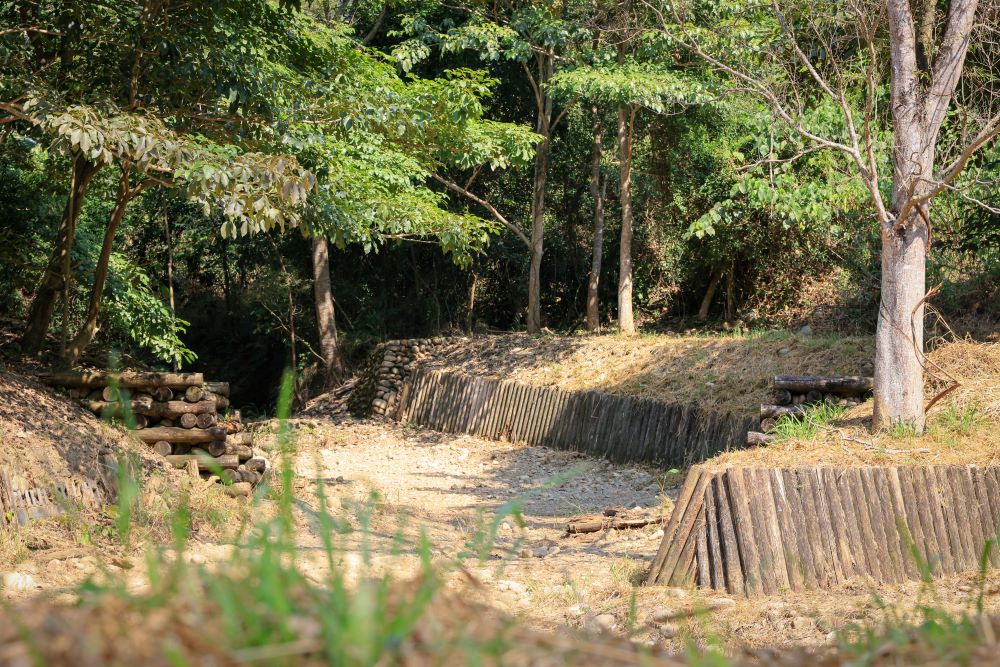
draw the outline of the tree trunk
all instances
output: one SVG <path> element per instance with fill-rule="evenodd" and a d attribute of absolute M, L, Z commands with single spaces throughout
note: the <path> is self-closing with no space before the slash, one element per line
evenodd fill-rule
<path fill-rule="evenodd" d="M 465 326 L 467 333 L 472 335 L 474 327 L 474 318 L 476 294 L 479 277 L 475 272 L 472 272 L 468 292 L 468 302 Z"/>
<path fill-rule="evenodd" d="M 165 230 L 165 239 L 167 247 L 167 282 L 170 312 L 173 326 L 176 326 L 176 310 L 173 275 L 173 247 L 170 220 L 165 204 L 162 211 Z M 176 354 L 172 360 L 172 368 L 175 372 L 179 370 L 179 361 Z"/>
<path fill-rule="evenodd" d="M 922 222 L 911 227 L 901 234 L 883 238 L 882 260 L 881 301 L 876 336 L 876 353 L 874 371 L 874 406 L 873 421 L 876 429 L 887 428 L 900 423 L 910 426 L 917 433 L 923 432 L 925 424 L 923 383 L 923 335 L 927 228 Z"/>
<path fill-rule="evenodd" d="M 66 271 L 79 217 L 87 190 L 95 174 L 99 171 L 100 167 L 87 161 L 81 155 L 74 158 L 70 191 L 58 231 L 53 250 L 41 282 L 37 290 L 30 310 L 26 329 L 21 340 L 22 350 L 29 354 L 36 354 L 41 348 L 50 325 L 58 294 L 68 286 L 68 275 Z"/>
<path fill-rule="evenodd" d="M 530 258 L 528 292 L 527 329 L 529 334 L 541 334 L 540 272 L 543 253 L 543 244 L 545 209 L 545 194 L 551 145 L 553 101 L 545 89 L 555 70 L 554 56 L 549 53 L 538 53 L 536 57 L 537 79 L 531 78 L 537 106 L 536 123 L 536 132 L 542 136 L 542 141 L 536 146 L 533 181 L 531 214 L 532 222 L 531 229 Z M 526 67 L 530 78 L 530 70 Z"/>
<path fill-rule="evenodd" d="M 116 233 L 125 211 L 134 194 L 129 187 L 129 171 L 126 167 L 122 172 L 115 206 L 111 213 L 108 221 L 100 255 L 95 271 L 94 280 L 84 323 L 64 352 L 64 359 L 69 365 L 73 365 L 93 339 L 98 330 L 98 318 L 109 267 L 110 257 L 113 249 Z"/>
<path fill-rule="evenodd" d="M 623 334 L 635 334 L 632 303 L 632 257 L 633 217 L 631 196 L 632 122 L 634 110 L 621 105 L 618 116 L 618 135 L 620 162 L 621 235 L 620 242 L 620 264 L 618 294 L 618 310 L 619 328 Z"/>
<path fill-rule="evenodd" d="M 325 371 L 324 387 L 328 388 L 343 376 L 343 366 L 338 343 L 338 334 L 336 326 L 329 267 L 329 252 L 327 239 L 324 235 L 317 233 L 312 238 L 312 260 L 314 284 L 314 297 L 321 355 L 324 361 Z"/>
<path fill-rule="evenodd" d="M 592 254 L 592 261 L 588 284 L 586 319 L 586 330 L 591 331 L 597 331 L 600 327 L 599 304 L 599 285 L 603 252 L 604 220 L 604 193 L 601 182 L 602 140 L 602 127 L 598 108 L 595 104 L 591 109 L 593 116 L 593 148 L 591 170 L 590 192 L 594 205 L 593 220 L 594 230 Z"/>
<path fill-rule="evenodd" d="M 545 205 L 545 191 L 548 171 L 549 141 L 546 137 L 537 147 L 534 171 L 532 203 L 532 217 L 528 296 L 527 327 L 528 334 L 539 334 L 541 330 L 540 278 L 540 271 L 543 253 L 543 244 Z"/>
<path fill-rule="evenodd" d="M 722 271 L 713 273 L 701 303 L 696 317 L 699 321 L 703 321 L 707 319 L 709 315 L 711 306 L 713 300 L 719 284 L 723 276 Z"/>
<path fill-rule="evenodd" d="M 732 262 L 726 277 L 726 297 L 725 318 L 726 322 L 732 322 L 735 318 L 735 262 Z"/>

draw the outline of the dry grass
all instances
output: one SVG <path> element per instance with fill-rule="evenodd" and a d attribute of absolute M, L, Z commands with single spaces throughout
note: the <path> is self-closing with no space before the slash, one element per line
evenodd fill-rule
<path fill-rule="evenodd" d="M 928 367 L 935 375 L 929 375 L 926 390 L 928 400 L 954 383 L 941 378 L 951 378 L 960 383 L 929 410 L 926 433 L 916 437 L 902 428 L 872 433 L 872 401 L 857 406 L 830 424 L 821 426 L 816 437 L 776 442 L 766 447 L 723 454 L 711 461 L 712 465 L 744 465 L 777 466 L 826 464 L 836 465 L 967 464 L 990 465 L 1000 462 L 1000 360 L 1000 344 L 987 344 L 962 341 L 943 345 L 929 354 Z"/>
<path fill-rule="evenodd" d="M 873 357 L 873 341 L 868 337 L 847 337 L 796 334 L 780 331 L 712 335 L 658 335 L 627 337 L 615 335 L 598 335 L 529 337 L 515 334 L 477 338 L 454 345 L 427 366 L 573 390 L 596 390 L 655 398 L 669 402 L 682 403 L 696 402 L 705 407 L 741 413 L 754 412 L 759 404 L 771 401 L 770 377 L 781 374 L 853 375 L 870 373 L 865 366 Z"/>

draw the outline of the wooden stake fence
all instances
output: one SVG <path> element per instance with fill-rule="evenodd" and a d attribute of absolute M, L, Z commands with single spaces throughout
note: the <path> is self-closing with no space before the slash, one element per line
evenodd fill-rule
<path fill-rule="evenodd" d="M 920 579 L 923 565 L 935 576 L 977 570 L 984 555 L 993 567 L 1000 566 L 1000 555 L 995 546 L 1000 526 L 1000 466 L 940 465 L 922 466 L 763 468 L 734 468 L 712 471 L 696 465 L 689 473 L 668 524 L 647 582 L 677 586 L 696 585 L 748 596 L 777 593 L 781 591 L 827 588 L 859 576 L 883 583 Z"/>
<path fill-rule="evenodd" d="M 400 421 L 412 422 L 443 432 L 464 433 L 497 440 L 503 439 L 583 452 L 617 461 L 640 461 L 663 465 L 680 465 L 708 458 L 722 451 L 743 446 L 747 431 L 757 427 L 754 417 L 704 410 L 695 406 L 670 404 L 651 399 L 610 394 L 596 391 L 568 392 L 553 388 L 465 375 L 423 371 L 417 373 L 404 384 L 395 416 Z"/>

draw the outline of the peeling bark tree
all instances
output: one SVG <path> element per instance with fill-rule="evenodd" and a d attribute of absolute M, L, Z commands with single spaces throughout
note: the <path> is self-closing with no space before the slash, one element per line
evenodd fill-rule
<path fill-rule="evenodd" d="M 970 42 L 986 53 L 997 41 L 996 7 L 991 7 L 977 23 L 980 0 L 923 1 L 920 16 L 915 17 L 909 0 L 854 0 L 845 4 L 843 16 L 818 16 L 814 8 L 771 0 L 770 11 L 784 35 L 784 44 L 775 44 L 767 68 L 784 67 L 789 87 L 774 87 L 771 80 L 732 53 L 712 52 L 685 26 L 684 19 L 675 13 L 670 24 L 681 29 L 686 46 L 736 83 L 738 88 L 766 100 L 777 118 L 816 147 L 838 151 L 848 156 L 870 195 L 881 238 L 882 286 L 876 337 L 874 426 L 877 430 L 901 423 L 920 433 L 924 427 L 924 303 L 927 298 L 925 268 L 931 229 L 931 199 L 950 187 L 973 154 L 1000 134 L 1000 111 L 990 90 L 963 90 L 962 126 L 950 133 L 956 140 L 941 143 L 938 138 L 965 68 Z M 875 145 L 876 105 L 883 63 L 887 55 L 891 66 L 889 83 L 893 134 L 891 198 L 883 199 Z M 813 95 L 797 88 L 802 76 L 840 108 L 845 129 L 842 136 L 823 136 L 803 121 L 806 103 Z M 852 87 L 860 80 L 867 91 L 861 110 L 852 105 Z M 817 50 L 800 44 L 822 44 L 823 60 L 810 58 Z M 839 51 L 829 45 L 849 43 L 852 48 Z M 881 41 L 888 26 L 888 45 Z M 848 40 L 844 30 L 855 30 Z M 989 33 L 975 37 L 976 29 Z"/>

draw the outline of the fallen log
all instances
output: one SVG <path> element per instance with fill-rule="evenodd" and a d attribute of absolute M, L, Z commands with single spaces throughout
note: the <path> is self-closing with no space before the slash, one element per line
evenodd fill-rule
<path fill-rule="evenodd" d="M 768 419 L 775 419 L 784 416 L 803 416 L 807 411 L 806 406 L 802 405 L 783 406 L 777 405 L 770 405 L 762 404 L 760 407 L 760 416 L 761 420 Z"/>
<path fill-rule="evenodd" d="M 226 454 L 232 454 L 236 452 L 232 451 L 229 451 L 230 447 L 225 440 L 216 440 L 209 443 L 206 448 L 209 454 L 217 457 Z"/>
<path fill-rule="evenodd" d="M 204 378 L 202 373 L 125 372 L 119 373 L 98 371 L 56 371 L 40 374 L 39 379 L 48 384 L 70 387 L 102 388 L 115 383 L 120 387 L 127 388 L 168 387 L 172 389 L 183 389 L 190 386 L 199 386 L 204 384 Z"/>
<path fill-rule="evenodd" d="M 806 393 L 810 391 L 831 392 L 839 394 L 848 394 L 853 395 L 866 393 L 871 391 L 873 387 L 873 378 L 865 376 L 826 377 L 808 376 L 773 376 L 773 389 L 783 389 L 793 393 Z"/>
<path fill-rule="evenodd" d="M 192 429 L 198 425 L 198 415 L 190 413 L 186 413 L 179 416 L 179 424 L 182 428 L 187 429 Z"/>
<path fill-rule="evenodd" d="M 186 468 L 191 460 L 197 462 L 200 471 L 211 471 L 216 467 L 224 470 L 229 469 L 235 470 L 239 465 L 237 457 L 229 455 L 225 455 L 217 457 L 208 456 L 205 452 L 198 454 L 176 455 L 172 455 L 165 457 L 168 463 L 175 468 Z"/>
<path fill-rule="evenodd" d="M 261 457 L 253 457 L 247 460 L 245 464 L 248 469 L 258 473 L 264 473 L 268 467 L 266 458 Z"/>
<path fill-rule="evenodd" d="M 228 397 L 208 392 L 203 392 L 203 400 L 209 400 L 213 401 L 217 411 L 223 411 L 229 408 L 230 404 L 230 401 Z"/>
<path fill-rule="evenodd" d="M 243 432 L 244 428 L 243 424 L 241 422 L 231 419 L 218 421 L 218 425 L 226 428 L 228 434 L 232 435 L 238 433 Z"/>
<path fill-rule="evenodd" d="M 173 454 L 173 445 L 169 442 L 161 440 L 154 443 L 152 449 L 162 456 L 168 456 Z"/>
<path fill-rule="evenodd" d="M 192 428 L 188 429 L 173 427 L 156 426 L 135 432 L 142 442 L 153 443 L 162 440 L 177 444 L 194 444 L 226 439 L 225 429 L 214 427 L 207 429 Z"/>
<path fill-rule="evenodd" d="M 227 442 L 236 445 L 242 445 L 253 446 L 254 443 L 253 434 L 247 431 L 243 431 L 228 436 Z"/>
<path fill-rule="evenodd" d="M 613 529 L 617 530 L 638 528 L 663 521 L 659 518 L 647 517 L 637 518 L 588 516 L 577 520 L 571 521 L 567 524 L 567 534 L 578 534 L 599 532 L 603 530 Z"/>
<path fill-rule="evenodd" d="M 791 405 L 793 401 L 793 397 L 791 393 L 787 390 L 776 390 L 774 396 L 774 400 L 775 404 L 784 406 Z"/>
<path fill-rule="evenodd" d="M 171 388 L 164 386 L 154 388 L 149 392 L 156 401 L 163 402 L 171 401 L 175 395 Z"/>
<path fill-rule="evenodd" d="M 79 401 L 82 406 L 101 417 L 124 417 L 127 413 L 136 414 L 144 414 L 148 415 L 153 403 L 152 399 L 135 399 L 124 403 L 120 402 L 96 401 L 84 400 Z"/>
<path fill-rule="evenodd" d="M 209 392 L 228 397 L 230 394 L 230 386 L 228 382 L 204 382 L 204 389 Z"/>
<path fill-rule="evenodd" d="M 217 421 L 217 415 L 213 412 L 207 412 L 196 415 L 196 425 L 200 428 L 209 428 L 216 425 Z"/>
<path fill-rule="evenodd" d="M 215 406 L 213 402 L 208 400 L 192 403 L 179 400 L 173 400 L 165 402 L 152 402 L 148 409 L 143 410 L 142 413 L 148 416 L 175 419 L 179 418 L 182 414 L 192 414 L 197 415 L 215 412 Z"/>
<path fill-rule="evenodd" d="M 759 432 L 751 431 L 747 433 L 746 445 L 751 447 L 756 446 L 764 446 L 775 440 L 776 436 Z"/>
<path fill-rule="evenodd" d="M 200 401 L 204 398 L 206 392 L 202 386 L 190 386 L 186 388 L 184 395 L 184 400 L 192 403 Z"/>

